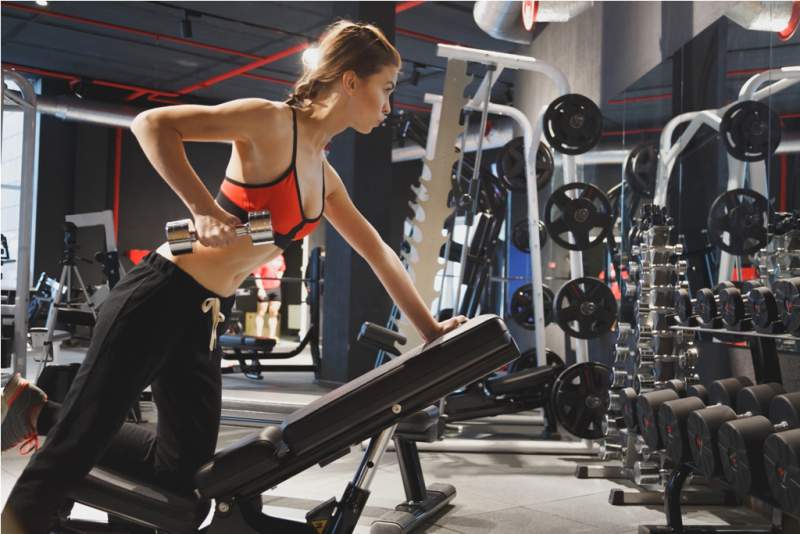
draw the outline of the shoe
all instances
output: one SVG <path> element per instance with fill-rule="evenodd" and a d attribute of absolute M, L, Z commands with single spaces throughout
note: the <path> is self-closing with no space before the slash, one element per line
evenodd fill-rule
<path fill-rule="evenodd" d="M 47 401 L 47 396 L 40 388 L 21 377 L 17 372 L 5 387 L 2 394 L 3 416 L 0 432 L 1 450 L 5 451 L 20 444 L 20 454 L 28 454 L 38 449 L 39 445 L 38 435 L 36 429 L 36 420 L 42 408 Z"/>

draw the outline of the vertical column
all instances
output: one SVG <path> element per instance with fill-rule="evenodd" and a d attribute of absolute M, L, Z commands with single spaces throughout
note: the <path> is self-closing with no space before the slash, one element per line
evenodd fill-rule
<path fill-rule="evenodd" d="M 713 132 L 707 129 L 706 133 L 696 136 L 682 155 L 673 172 L 667 199 L 669 210 L 676 223 L 676 231 L 687 238 L 689 252 L 705 248 L 700 235 L 706 228 L 708 210 L 715 197 L 722 192 L 727 179 L 724 147 L 715 139 L 708 139 Z M 727 20 L 723 18 L 696 36 L 673 55 L 673 116 L 687 112 L 721 107 L 725 101 L 725 83 L 727 40 Z M 703 254 L 688 256 L 688 279 L 692 291 L 711 285 Z"/>
<path fill-rule="evenodd" d="M 323 327 L 321 380 L 325 382 L 343 383 L 373 368 L 375 354 L 373 350 L 363 348 L 354 343 L 361 324 L 367 320 L 381 324 L 387 319 L 391 306 L 390 298 L 369 266 L 332 227 L 327 227 L 325 235 L 326 256 L 323 307 Z M 391 233 L 393 210 L 387 209 L 392 203 L 391 148 L 391 130 L 382 126 L 366 136 L 351 130 L 342 133 L 331 142 L 329 161 L 337 169 L 355 205 L 385 239 Z M 390 41 L 394 41 L 395 15 L 393 2 L 336 2 L 333 6 L 333 17 L 372 23 L 382 29 Z"/>

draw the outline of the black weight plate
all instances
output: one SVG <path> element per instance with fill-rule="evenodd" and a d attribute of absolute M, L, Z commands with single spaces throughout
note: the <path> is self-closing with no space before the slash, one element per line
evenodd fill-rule
<path fill-rule="evenodd" d="M 729 327 L 733 328 L 738 327 L 745 316 L 744 300 L 739 289 L 735 288 L 724 288 L 718 292 L 720 310 L 723 321 Z"/>
<path fill-rule="evenodd" d="M 699 316 L 703 323 L 708 324 L 710 323 L 719 316 L 717 303 L 713 292 L 707 288 L 700 288 L 695 295 L 695 313 Z"/>
<path fill-rule="evenodd" d="M 601 336 L 613 328 L 617 318 L 617 304 L 613 292 L 602 282 L 596 278 L 585 277 L 575 279 L 563 285 L 556 297 L 554 307 L 556 320 L 561 328 L 568 334 L 581 339 L 589 339 Z M 573 328 L 573 323 L 577 324 L 577 328 Z"/>
<path fill-rule="evenodd" d="M 707 220 L 708 234 L 712 244 L 733 255 L 742 255 L 755 253 L 767 244 L 767 233 L 766 222 L 768 218 L 768 200 L 758 193 L 747 189 L 735 189 L 722 194 L 712 203 Z M 729 237 L 725 241 L 725 233 Z"/>
<path fill-rule="evenodd" d="M 758 287 L 751 290 L 748 295 L 748 299 L 751 305 L 753 322 L 757 330 L 764 331 L 771 329 L 780 318 L 778 310 L 777 302 L 774 295 L 770 289 L 766 287 Z"/>
<path fill-rule="evenodd" d="M 497 171 L 502 182 L 507 189 L 514 192 L 524 192 L 527 188 L 527 181 L 524 154 L 524 137 L 516 137 L 510 141 L 503 147 L 496 161 Z M 541 189 L 549 183 L 554 173 L 554 161 L 552 153 L 545 144 L 540 143 L 537 150 L 535 166 L 537 189 Z"/>
<path fill-rule="evenodd" d="M 624 177 L 626 182 L 634 192 L 643 197 L 649 199 L 654 198 L 655 185 L 658 163 L 658 149 L 656 143 L 643 143 L 636 146 L 628 155 L 625 162 L 625 166 Z"/>
<path fill-rule="evenodd" d="M 793 334 L 800 331 L 800 278 L 791 278 L 793 279 L 781 280 L 775 283 L 775 296 L 778 307 L 779 316 L 786 332 Z"/>
<path fill-rule="evenodd" d="M 781 137 L 780 119 L 777 114 L 764 103 L 755 101 L 743 101 L 732 105 L 723 115 L 720 125 L 720 134 L 726 149 L 731 156 L 742 161 L 752 162 L 765 160 L 773 154 L 780 143 Z"/>
<path fill-rule="evenodd" d="M 598 439 L 603 437 L 603 424 L 610 402 L 609 390 L 611 383 L 611 372 L 607 366 L 594 362 L 587 362 L 572 365 L 560 374 L 553 386 L 551 400 L 553 409 L 560 424 L 570 433 L 580 438 L 587 439 Z"/>
<path fill-rule="evenodd" d="M 528 283 L 518 288 L 513 294 L 510 305 L 510 314 L 514 321 L 520 326 L 531 331 L 535 329 L 535 320 L 533 304 L 533 291 L 532 284 Z M 548 325 L 553 319 L 553 291 L 548 287 L 543 285 L 543 297 L 544 317 L 545 325 Z"/>
<path fill-rule="evenodd" d="M 544 219 L 548 234 L 558 244 L 566 249 L 584 251 L 603 242 L 611 231 L 613 223 L 611 206 L 606 196 L 600 189 L 593 185 L 585 183 L 572 183 L 560 187 L 549 196 L 544 211 Z M 580 195 L 576 198 L 570 198 L 566 192 L 572 190 L 580 191 Z M 568 236 L 561 237 L 570 233 L 575 243 L 570 243 Z M 596 235 L 591 236 L 594 230 Z"/>
<path fill-rule="evenodd" d="M 544 134 L 549 143 L 555 150 L 568 155 L 578 155 L 589 151 L 598 143 L 601 137 L 603 117 L 597 105 L 585 96 L 573 93 L 564 95 L 554 100 L 548 107 L 544 115 Z"/>
<path fill-rule="evenodd" d="M 674 307 L 679 319 L 682 323 L 687 324 L 693 313 L 692 304 L 692 300 L 688 290 L 684 288 L 677 288 L 674 293 Z"/>
<path fill-rule="evenodd" d="M 530 249 L 528 225 L 528 219 L 526 218 L 517 222 L 513 227 L 511 240 L 513 245 L 522 252 L 529 253 Z M 539 228 L 539 243 L 540 249 L 543 247 L 547 239 L 547 234 L 546 227 L 543 221 L 539 220 L 538 222 Z"/>

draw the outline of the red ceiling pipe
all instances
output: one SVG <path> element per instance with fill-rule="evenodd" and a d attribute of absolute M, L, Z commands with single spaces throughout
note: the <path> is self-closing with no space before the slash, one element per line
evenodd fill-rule
<path fill-rule="evenodd" d="M 113 30 L 120 31 L 137 35 L 152 38 L 158 41 L 164 41 L 171 42 L 191 47 L 198 48 L 251 59 L 259 59 L 259 56 L 223 47 L 208 44 L 192 39 L 185 39 L 163 34 L 138 29 L 126 26 L 104 22 L 79 16 L 68 15 L 49 10 L 13 3 L 4 2 L 2 7 L 15 9 L 39 15 L 61 19 Z"/>
<path fill-rule="evenodd" d="M 152 89 L 115 82 L 111 82 L 102 80 L 91 80 L 91 83 L 96 85 L 132 91 L 137 92 L 141 92 L 145 94 L 151 94 L 161 96 L 170 96 L 174 97 L 179 96 L 177 93 Z"/>
<path fill-rule="evenodd" d="M 431 112 L 431 107 L 422 106 L 414 104 L 402 102 L 397 102 L 397 101 L 393 104 L 395 108 L 401 109 L 405 109 L 411 111 L 415 111 L 425 113 Z"/>
<path fill-rule="evenodd" d="M 409 1 L 403 2 L 398 3 L 395 7 L 395 13 L 398 14 L 405 11 L 413 8 L 423 4 L 423 1 Z"/>
<path fill-rule="evenodd" d="M 80 77 L 72 75 L 30 67 L 5 62 L 2 63 L 3 67 L 21 72 L 25 72 L 55 78 L 68 80 L 71 82 L 80 82 Z"/>
<path fill-rule="evenodd" d="M 664 100 L 672 99 L 672 93 L 666 93 L 664 94 L 633 97 L 629 97 L 621 99 L 613 99 L 608 101 L 608 104 L 620 104 L 633 103 Z"/>
<path fill-rule="evenodd" d="M 414 38 L 420 40 L 438 44 L 439 43 L 455 45 L 460 43 L 458 43 L 434 36 L 398 27 L 395 31 L 398 35 L 402 35 Z"/>
<path fill-rule="evenodd" d="M 179 94 L 184 95 L 216 84 L 249 71 L 280 60 L 298 53 L 308 48 L 309 43 L 302 43 L 288 48 L 232 70 L 178 90 Z"/>
<path fill-rule="evenodd" d="M 240 76 L 247 78 L 269 82 L 287 86 L 294 86 L 293 81 L 285 80 L 269 76 L 253 74 L 251 73 L 244 73 Z"/>

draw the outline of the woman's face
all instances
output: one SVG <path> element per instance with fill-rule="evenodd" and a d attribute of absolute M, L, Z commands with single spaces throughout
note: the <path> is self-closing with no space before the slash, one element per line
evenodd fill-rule
<path fill-rule="evenodd" d="M 355 86 L 352 93 L 352 127 L 360 133 L 368 134 L 376 127 L 380 126 L 391 111 L 390 102 L 390 97 L 396 86 L 399 68 L 389 64 L 376 73 L 365 78 L 355 77 Z"/>

